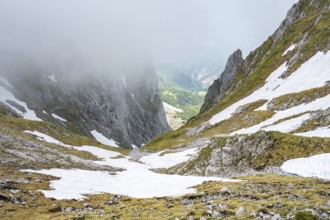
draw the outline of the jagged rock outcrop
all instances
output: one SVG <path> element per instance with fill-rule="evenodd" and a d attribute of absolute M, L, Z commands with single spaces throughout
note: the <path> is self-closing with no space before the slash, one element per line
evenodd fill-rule
<path fill-rule="evenodd" d="M 241 66 L 243 62 L 243 59 L 241 50 L 237 50 L 228 58 L 225 69 L 221 75 L 219 79 L 215 80 L 211 86 L 208 89 L 203 106 L 201 108 L 200 113 L 202 113 L 209 109 L 214 105 L 220 101 L 224 96 L 224 92 L 228 86 L 238 74 Z"/>
<path fill-rule="evenodd" d="M 67 73 L 56 73 L 50 76 L 44 69 L 28 68 L 21 67 L 21 69 L 1 68 L 6 70 L 4 75 L 12 85 L 12 88 L 8 88 L 15 96 L 18 99 L 25 102 L 30 109 L 35 111 L 37 116 L 45 121 L 49 121 L 59 126 L 63 126 L 75 132 L 92 137 L 90 132 L 94 130 L 115 141 L 122 147 L 132 149 L 132 145 L 139 146 L 147 142 L 154 137 L 170 130 L 166 120 L 165 114 L 158 90 L 158 79 L 151 66 L 134 71 L 137 74 L 118 74 L 110 76 L 106 75 L 90 75 L 77 74 L 71 75 Z M 65 121 L 54 118 L 53 113 L 66 120 Z"/>

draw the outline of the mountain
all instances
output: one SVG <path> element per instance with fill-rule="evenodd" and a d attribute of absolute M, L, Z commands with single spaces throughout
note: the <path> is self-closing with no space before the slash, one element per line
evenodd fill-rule
<path fill-rule="evenodd" d="M 330 2 L 326 0 L 300 0 L 290 10 L 279 28 L 258 48 L 243 59 L 239 50 L 230 56 L 222 75 L 209 87 L 202 111 L 179 129 L 158 136 L 140 148 L 131 150 L 108 145 L 126 145 L 114 135 L 118 132 L 118 138 L 127 139 L 128 149 L 133 144 L 149 139 L 150 132 L 160 133 L 168 128 L 164 120 L 163 105 L 174 116 L 184 110 L 167 103 L 162 103 L 156 90 L 158 81 L 151 69 L 135 69 L 136 75 L 126 72 L 119 77 L 108 77 L 101 75 L 78 75 L 60 71 L 51 72 L 33 65 L 11 65 L 14 69 L 1 65 L 0 92 L 0 219 L 197 219 L 201 220 L 212 219 L 329 219 L 330 151 Z"/>
<path fill-rule="evenodd" d="M 14 57 L 3 59 L 1 66 L 2 69 L 1 88 L 1 105 L 2 113 L 28 119 L 47 121 L 81 135 L 85 135 L 99 140 L 109 141 L 109 145 L 116 146 L 116 145 L 132 150 L 132 146 L 141 146 L 157 135 L 170 131 L 166 119 L 158 88 L 158 79 L 152 68 L 134 69 L 134 74 L 124 72 L 121 76 L 70 74 L 70 69 L 65 71 L 49 72 L 45 69 L 27 62 L 20 62 Z M 11 60 L 17 63 L 4 62 L 4 60 Z"/>
<path fill-rule="evenodd" d="M 240 49 L 229 57 L 224 73 L 209 88 L 199 115 L 191 120 L 184 126 L 178 130 L 160 136 L 150 142 L 142 148 L 146 150 L 182 149 L 197 148 L 197 153 L 187 161 L 174 167 L 161 171 L 173 174 L 231 177 L 249 174 L 268 173 L 282 174 L 283 170 L 300 174 L 299 167 L 285 168 L 281 169 L 281 165 L 288 160 L 330 152 L 329 134 L 330 118 L 329 90 L 330 74 L 330 39 L 329 24 L 330 18 L 329 1 L 316 0 L 312 1 L 301 0 L 290 9 L 286 18 L 279 27 L 260 47 L 253 51 L 243 60 Z M 314 170 L 327 165 L 309 166 L 311 171 L 305 170 L 304 176 L 315 175 L 322 172 Z"/>

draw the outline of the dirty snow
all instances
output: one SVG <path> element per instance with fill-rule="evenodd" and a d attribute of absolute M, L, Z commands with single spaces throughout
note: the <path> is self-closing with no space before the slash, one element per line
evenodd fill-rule
<path fill-rule="evenodd" d="M 56 82 L 58 82 L 55 77 L 55 74 L 51 74 L 53 75 L 49 75 L 48 77 L 51 81 Z"/>
<path fill-rule="evenodd" d="M 292 51 L 296 48 L 296 44 L 294 44 L 290 46 L 282 55 L 283 56 L 285 56 L 288 52 Z"/>
<path fill-rule="evenodd" d="M 282 170 L 289 173 L 296 174 L 303 177 L 316 177 L 318 178 L 330 180 L 330 153 L 325 153 L 327 154 L 321 154 L 313 156 L 306 158 L 299 158 L 286 161 L 281 167 Z"/>
<path fill-rule="evenodd" d="M 315 130 L 302 133 L 297 133 L 294 135 L 309 137 L 326 137 L 330 138 L 330 127 L 321 127 Z"/>
<path fill-rule="evenodd" d="M 194 148 L 191 149 L 189 149 L 179 152 L 171 153 L 167 153 L 163 155 L 160 155 L 165 152 L 167 151 L 161 151 L 161 152 L 148 155 L 141 158 L 139 160 L 145 163 L 152 168 L 168 168 L 183 162 L 187 161 L 191 156 L 195 154 L 198 149 Z"/>
<path fill-rule="evenodd" d="M 102 134 L 96 131 L 97 130 L 92 130 L 94 131 L 91 131 L 91 133 L 96 140 L 105 145 L 111 146 L 114 147 L 119 147 L 118 143 L 113 140 L 114 139 L 109 139 Z"/>
<path fill-rule="evenodd" d="M 287 69 L 286 62 L 282 65 L 270 75 L 266 81 L 265 85 L 248 96 L 235 103 L 212 117 L 204 126 L 208 124 L 214 125 L 219 122 L 230 118 L 237 108 L 240 106 L 260 100 L 264 99 L 270 101 L 274 98 L 290 93 L 294 93 L 314 88 L 323 86 L 326 82 L 330 80 L 330 53 L 317 52 L 313 57 L 303 64 L 302 63 L 301 67 L 285 79 L 279 78 Z M 261 107 L 256 110 L 266 110 L 268 102 Z M 313 73 L 313 75 L 318 77 L 311 77 L 311 73 Z M 277 116 L 281 115 L 278 111 Z M 282 114 L 285 118 L 286 115 L 287 114 Z M 284 117 L 278 118 L 276 120 L 283 118 Z M 324 102 L 322 106 L 325 106 Z M 301 114 L 301 111 L 297 112 Z M 290 114 L 290 116 L 294 114 Z"/>
<path fill-rule="evenodd" d="M 8 106 L 12 109 L 17 113 L 23 116 L 24 119 L 39 121 L 42 121 L 42 119 L 38 118 L 33 110 L 29 109 L 25 102 L 23 102 L 17 99 L 16 98 L 10 91 L 0 85 L 0 102 L 2 102 Z M 22 111 L 6 102 L 6 100 L 10 100 L 15 102 L 21 106 L 24 107 L 25 111 L 25 112 Z"/>
<path fill-rule="evenodd" d="M 67 120 L 53 113 L 51 114 L 52 116 L 53 117 L 64 122 L 67 122 Z"/>
<path fill-rule="evenodd" d="M 128 196 L 138 198 L 147 198 L 169 196 L 179 196 L 196 192 L 196 190 L 191 187 L 210 180 L 219 181 L 225 181 L 236 182 L 240 180 L 235 180 L 211 177 L 204 177 L 186 176 L 159 174 L 151 171 L 150 168 L 157 167 L 170 164 L 177 165 L 172 157 L 159 157 L 158 152 L 155 157 L 151 156 L 148 158 L 154 158 L 160 160 L 165 160 L 162 165 L 159 163 L 156 164 L 154 160 L 145 160 L 144 164 L 133 161 L 128 157 L 114 159 L 112 158 L 121 154 L 119 153 L 91 146 L 84 146 L 80 147 L 74 147 L 75 150 L 87 151 L 104 160 L 100 161 L 94 161 L 94 163 L 116 167 L 120 167 L 126 170 L 115 174 L 115 175 L 108 172 L 100 171 L 92 171 L 75 169 L 73 170 L 55 169 L 34 171 L 36 170 L 24 170 L 27 172 L 31 172 L 52 175 L 62 179 L 51 181 L 50 186 L 53 190 L 42 190 L 45 196 L 57 199 L 81 199 L 85 198 L 84 194 L 93 194 L 108 193 Z M 175 153 L 176 157 L 181 153 Z M 189 153 L 187 150 L 183 154 Z M 167 159 L 171 162 L 166 162 Z M 49 140 L 47 137 L 45 140 Z"/>

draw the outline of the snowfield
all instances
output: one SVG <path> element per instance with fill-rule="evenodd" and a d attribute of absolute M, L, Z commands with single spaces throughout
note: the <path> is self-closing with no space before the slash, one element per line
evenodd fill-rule
<path fill-rule="evenodd" d="M 310 131 L 302 133 L 297 133 L 294 135 L 309 137 L 321 137 L 330 138 L 330 127 L 322 127 L 320 128 L 319 128 L 315 130 Z"/>
<path fill-rule="evenodd" d="M 268 77 L 264 86 L 254 92 L 250 95 L 244 98 L 225 109 L 212 117 L 209 121 L 204 124 L 204 127 L 209 124 L 213 125 L 218 123 L 231 117 L 237 108 L 244 105 L 260 100 L 268 100 L 266 104 L 255 110 L 267 110 L 267 105 L 272 99 L 286 94 L 295 93 L 310 89 L 324 86 L 326 82 L 330 80 L 330 52 L 326 53 L 318 52 L 288 77 L 284 79 L 279 77 L 287 70 L 286 62 L 283 64 Z M 309 111 L 324 109 L 330 107 L 330 94 L 328 96 L 318 99 L 310 103 L 301 105 L 285 110 L 276 112 L 273 117 L 259 124 L 233 133 L 234 134 L 253 133 L 264 128 L 267 130 L 275 130 L 285 132 L 291 131 L 298 127 L 307 118 L 307 114 L 289 121 L 292 123 L 283 122 L 281 126 L 277 125 L 271 126 L 277 120 L 292 116 Z M 311 77 L 311 72 L 312 74 L 318 77 Z"/>
<path fill-rule="evenodd" d="M 240 180 L 235 180 L 211 177 L 202 177 L 174 175 L 158 174 L 150 170 L 150 168 L 171 166 L 189 159 L 188 154 L 194 153 L 197 149 L 191 149 L 181 152 L 166 154 L 160 157 L 159 153 L 149 155 L 141 158 L 142 163 L 130 160 L 131 158 L 126 156 L 115 159 L 120 153 L 107 150 L 92 146 L 84 146 L 80 147 L 72 147 L 77 150 L 87 151 L 103 159 L 102 161 L 94 161 L 94 163 L 116 167 L 120 167 L 126 170 L 115 174 L 102 171 L 97 171 L 79 170 L 75 169 L 71 170 L 57 169 L 34 171 L 36 170 L 26 170 L 24 171 L 50 175 L 62 178 L 51 182 L 50 186 L 53 190 L 43 190 L 44 196 L 59 199 L 81 199 L 85 198 L 84 194 L 93 194 L 108 193 L 128 196 L 138 198 L 145 198 L 169 196 L 179 196 L 196 192 L 196 190 L 190 187 L 203 183 L 205 181 L 227 181 L 236 182 Z M 27 132 L 42 137 L 44 141 L 49 141 L 52 143 L 60 142 L 59 141 L 39 132 Z"/>
<path fill-rule="evenodd" d="M 24 119 L 30 120 L 41 121 L 42 121 L 42 119 L 38 118 L 33 110 L 29 109 L 25 102 L 19 100 L 6 88 L 4 87 L 12 87 L 6 79 L 2 78 L 0 78 L 0 80 L 4 85 L 3 87 L 0 83 L 0 102 L 4 103 L 18 114 L 22 115 Z M 25 111 L 22 111 L 14 106 L 8 103 L 7 100 L 12 101 L 20 105 L 20 106 L 24 107 Z"/>
<path fill-rule="evenodd" d="M 296 174 L 303 177 L 315 177 L 323 179 L 330 180 L 330 153 L 325 153 L 327 154 L 321 154 L 306 158 L 301 158 L 289 160 L 284 163 L 281 167 L 282 170 L 289 173 Z"/>
<path fill-rule="evenodd" d="M 102 134 L 96 131 L 96 130 L 92 130 L 94 131 L 91 131 L 91 133 L 96 140 L 101 143 L 105 145 L 111 146 L 114 147 L 119 147 L 117 141 L 116 143 L 113 139 L 109 139 Z"/>

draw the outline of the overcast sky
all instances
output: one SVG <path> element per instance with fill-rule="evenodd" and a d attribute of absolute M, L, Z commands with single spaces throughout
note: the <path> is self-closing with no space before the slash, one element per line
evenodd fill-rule
<path fill-rule="evenodd" d="M 177 66 L 183 63 L 196 63 L 223 62 L 232 52 L 238 48 L 242 49 L 245 56 L 258 46 L 272 34 L 284 18 L 288 10 L 297 0 L 130 0 L 0 0 L 0 49 L 1 53 L 19 54 L 41 62 L 57 61 L 62 62 L 71 62 L 73 58 L 81 60 L 102 69 L 113 63 L 124 65 L 133 65 L 142 61 L 152 59 L 158 64 L 169 63 Z"/>

